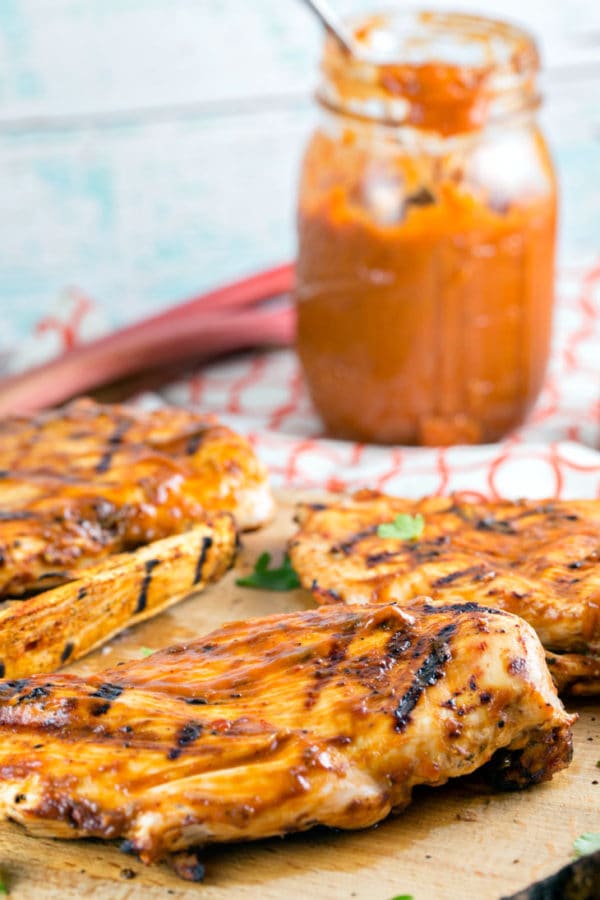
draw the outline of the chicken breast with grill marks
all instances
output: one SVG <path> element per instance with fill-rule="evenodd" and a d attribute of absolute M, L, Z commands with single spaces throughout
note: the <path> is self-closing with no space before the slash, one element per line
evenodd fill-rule
<path fill-rule="evenodd" d="M 539 641 L 530 626 L 516 616 L 467 604 L 435 608 L 422 601 L 403 611 L 398 605 L 346 607 L 341 605 L 229 624 L 204 638 L 84 679 L 71 675 L 35 676 L 24 680 L 0 682 L 0 811 L 36 833 L 64 837 L 122 838 L 146 863 L 213 842 L 259 838 L 307 829 L 318 824 L 350 829 L 363 828 L 408 805 L 415 785 L 438 785 L 487 764 L 489 777 L 501 788 L 520 788 L 546 780 L 571 761 L 571 721 L 557 698 Z M 186 856 L 188 876 L 198 872 Z"/>
<path fill-rule="evenodd" d="M 441 602 L 472 601 L 512 611 L 528 620 L 550 652 L 548 658 L 559 686 L 583 693 L 600 693 L 600 500 L 466 503 L 453 498 L 427 498 L 418 501 L 391 497 L 366 490 L 351 497 L 324 504 L 301 504 L 296 517 L 301 527 L 289 543 L 290 557 L 304 587 L 312 591 L 319 602 L 374 603 L 410 603 L 414 597 L 424 593 Z M 398 514 L 423 515 L 423 534 L 408 540 L 378 536 L 379 525 L 394 521 Z"/>
<path fill-rule="evenodd" d="M 186 531 L 213 511 L 233 513 L 240 529 L 253 528 L 265 523 L 274 510 L 265 467 L 258 461 L 249 443 L 213 418 L 171 408 L 145 412 L 122 406 L 101 406 L 89 400 L 79 400 L 62 409 L 30 417 L 13 417 L 0 421 L 0 598 L 43 590 L 72 579 L 82 569 L 113 553 L 130 550 L 158 539 Z"/>
<path fill-rule="evenodd" d="M 96 566 L 85 569 L 76 579 L 26 599 L 6 601 L 0 605 L 0 676 L 13 679 L 41 672 L 50 672 L 85 655 L 123 630 L 154 616 L 193 593 L 197 593 L 220 579 L 233 564 L 237 547 L 237 533 L 230 513 L 213 513 L 208 520 L 183 533 L 156 541 L 129 553 L 112 555 Z"/>

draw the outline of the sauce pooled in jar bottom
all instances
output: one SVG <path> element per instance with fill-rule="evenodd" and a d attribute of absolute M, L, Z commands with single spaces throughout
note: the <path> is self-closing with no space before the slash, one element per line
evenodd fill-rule
<path fill-rule="evenodd" d="M 544 376 L 550 345 L 556 208 L 553 197 L 531 198 L 498 210 L 451 183 L 444 183 L 436 198 L 416 198 L 399 224 L 380 225 L 350 201 L 343 188 L 333 187 L 315 203 L 301 203 L 299 221 L 300 248 L 298 275 L 298 347 L 312 399 L 329 431 L 342 438 L 383 443 L 441 445 L 494 442 L 521 423 L 537 398 Z"/>

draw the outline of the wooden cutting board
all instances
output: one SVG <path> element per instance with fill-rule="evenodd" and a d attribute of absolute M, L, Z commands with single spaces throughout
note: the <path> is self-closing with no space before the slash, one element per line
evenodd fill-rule
<path fill-rule="evenodd" d="M 574 839 L 583 832 L 600 830 L 600 703 L 568 703 L 581 716 L 575 727 L 575 754 L 572 766 L 549 783 L 518 794 L 483 793 L 471 783 L 457 781 L 442 788 L 417 790 L 412 807 L 402 814 L 366 831 L 341 833 L 319 828 L 302 835 L 206 850 L 206 882 L 196 885 L 181 881 L 164 864 L 147 867 L 110 845 L 97 841 L 62 841 L 30 837 L 17 824 L 0 824 L 0 866 L 13 898 L 96 898 L 110 900 L 163 897 L 201 897 L 210 900 L 279 900 L 285 898 L 388 900 L 399 895 L 411 895 L 416 900 L 496 900 L 546 876 L 571 860 Z M 156 649 L 167 644 L 200 636 L 228 620 L 313 607 L 313 601 L 306 592 L 268 593 L 236 587 L 234 579 L 251 568 L 260 552 L 266 549 L 276 555 L 282 553 L 287 536 L 293 531 L 293 503 L 304 495 L 289 492 L 281 495 L 278 517 L 266 530 L 247 536 L 235 570 L 208 591 L 191 597 L 171 610 L 117 638 L 107 646 L 70 668 L 82 674 L 114 665 L 119 659 L 139 658 L 142 647 Z"/>

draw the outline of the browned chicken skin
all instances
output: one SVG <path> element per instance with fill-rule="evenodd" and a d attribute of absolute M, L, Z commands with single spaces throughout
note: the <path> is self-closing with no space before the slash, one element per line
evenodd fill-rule
<path fill-rule="evenodd" d="M 364 607 L 335 606 L 229 624 L 206 637 L 84 679 L 71 675 L 35 676 L 24 680 L 0 682 L 0 804 L 2 813 L 43 835 L 121 839 L 146 862 L 216 841 L 251 839 L 303 830 L 317 824 L 353 829 L 368 826 L 408 804 L 416 784 L 438 785 L 489 763 L 489 773 L 500 787 L 519 788 L 548 779 L 571 761 L 571 717 L 564 712 L 545 665 L 543 650 L 531 626 L 513 615 L 466 604 L 433 609 L 423 600 L 405 611 L 396 605 Z"/>
<path fill-rule="evenodd" d="M 122 406 L 101 406 L 89 400 L 79 400 L 62 409 L 30 417 L 11 417 L 0 422 L 0 598 L 45 589 L 72 579 L 83 568 L 103 558 L 188 529 L 213 511 L 232 512 L 241 528 L 257 527 L 268 519 L 274 509 L 265 469 L 255 456 L 248 442 L 210 417 L 172 408 L 146 412 Z"/>
<path fill-rule="evenodd" d="M 582 693 L 600 693 L 600 500 L 463 503 L 454 498 L 428 498 L 418 501 L 396 498 L 364 490 L 353 497 L 328 504 L 302 504 L 297 512 L 300 529 L 290 542 L 290 557 L 304 587 L 312 591 L 319 602 L 382 603 L 397 601 L 404 605 L 423 593 L 439 601 L 473 601 L 519 614 L 534 627 L 543 643 L 551 652 L 548 658 L 558 685 Z M 424 516 L 424 531 L 415 541 L 378 537 L 378 526 L 404 514 Z"/>

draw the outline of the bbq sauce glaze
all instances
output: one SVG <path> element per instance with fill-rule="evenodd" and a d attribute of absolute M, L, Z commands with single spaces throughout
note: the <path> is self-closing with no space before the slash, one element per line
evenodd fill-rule
<path fill-rule="evenodd" d="M 302 171 L 298 220 L 299 248 L 297 277 L 298 349 L 312 398 L 330 433 L 340 437 L 377 442 L 439 445 L 495 441 L 524 421 L 543 384 L 551 334 L 556 218 L 556 184 L 550 156 L 536 121 L 538 57 L 529 36 L 502 23 L 465 16 L 422 14 L 398 24 L 395 17 L 374 17 L 354 27 L 367 61 L 345 57 L 332 40 L 327 43 L 323 63 L 324 81 L 318 97 L 324 114 L 307 148 Z M 380 45 L 396 33 L 397 46 Z"/>

